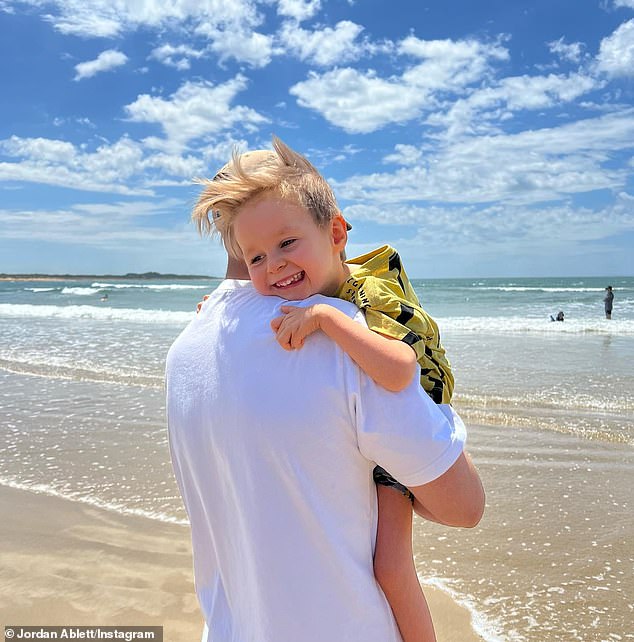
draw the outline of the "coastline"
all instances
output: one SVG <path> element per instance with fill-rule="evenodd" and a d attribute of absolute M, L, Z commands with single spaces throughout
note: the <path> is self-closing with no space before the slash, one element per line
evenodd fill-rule
<path fill-rule="evenodd" d="M 193 586 L 189 529 L 176 524 L 170 524 L 132 515 L 125 515 L 52 496 L 0 486 L 0 513 L 6 516 L 0 526 L 0 538 L 3 544 L 0 554 L 0 621 L 5 625 L 49 625 L 164 626 L 164 639 L 172 642 L 189 642 L 200 639 L 203 624 Z M 425 586 L 425 592 L 433 615 L 439 642 L 477 642 L 483 639 L 472 630 L 470 613 L 441 590 Z"/>
<path fill-rule="evenodd" d="M 28 274 L 0 274 L 0 281 L 14 281 L 21 282 L 25 281 L 34 282 L 45 282 L 70 280 L 74 281 L 89 280 L 114 280 L 118 281 L 137 280 L 220 280 L 224 277 L 220 277 L 205 275 L 191 275 L 167 274 L 152 272 L 146 273 L 131 273 L 123 275 L 101 274 L 42 274 L 38 273 Z"/>

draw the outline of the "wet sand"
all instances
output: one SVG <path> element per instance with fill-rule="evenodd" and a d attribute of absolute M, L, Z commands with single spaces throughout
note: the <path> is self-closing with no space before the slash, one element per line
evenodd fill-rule
<path fill-rule="evenodd" d="M 0 540 L 0 625 L 48 625 L 163 626 L 165 642 L 190 642 L 200 640 L 202 624 L 192 580 L 191 552 L 188 528 L 132 515 L 124 515 L 56 497 L 0 486 Z M 425 591 L 434 617 L 439 642 L 475 642 L 482 639 L 472 631 L 469 613 L 441 591 L 426 587 Z"/>

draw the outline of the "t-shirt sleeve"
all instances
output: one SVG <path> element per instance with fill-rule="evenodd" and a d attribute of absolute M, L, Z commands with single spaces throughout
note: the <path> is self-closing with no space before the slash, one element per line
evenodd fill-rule
<path fill-rule="evenodd" d="M 381 466 L 405 486 L 416 486 L 429 483 L 447 471 L 462 453 L 466 439 L 466 430 L 462 421 L 450 405 L 436 405 L 415 380 L 404 390 L 397 393 L 388 391 L 379 386 L 368 377 L 361 374 L 360 386 L 354 409 L 359 449 L 366 458 Z"/>

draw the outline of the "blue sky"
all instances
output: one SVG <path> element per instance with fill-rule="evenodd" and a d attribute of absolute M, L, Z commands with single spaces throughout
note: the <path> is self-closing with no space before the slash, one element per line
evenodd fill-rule
<path fill-rule="evenodd" d="M 349 256 L 388 242 L 398 248 L 412 277 L 633 275 L 634 267 L 634 0 L 425 1 L 333 0 L 0 0 L 0 272 L 123 273 L 133 271 L 222 274 L 224 254 L 216 240 L 199 239 L 188 217 L 198 192 L 192 178 L 211 175 L 227 160 L 234 145 L 245 150 L 269 146 L 272 133 L 309 157 L 332 183 L 345 216 L 352 222 Z"/>

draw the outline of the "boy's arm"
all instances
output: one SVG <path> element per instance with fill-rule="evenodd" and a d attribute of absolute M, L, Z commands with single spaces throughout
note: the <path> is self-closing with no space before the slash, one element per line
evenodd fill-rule
<path fill-rule="evenodd" d="M 317 304 L 309 307 L 282 306 L 281 310 L 285 315 L 272 320 L 271 325 L 281 346 L 287 350 L 300 349 L 306 337 L 319 329 L 340 346 L 357 364 L 361 369 L 380 385 L 390 391 L 399 391 L 408 386 L 418 368 L 414 350 L 405 343 L 374 332 L 356 322 L 343 312 L 327 304 Z"/>

